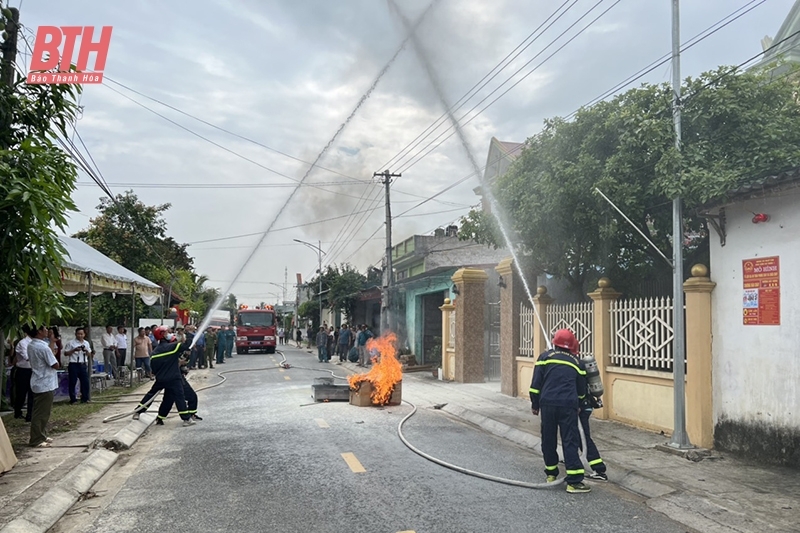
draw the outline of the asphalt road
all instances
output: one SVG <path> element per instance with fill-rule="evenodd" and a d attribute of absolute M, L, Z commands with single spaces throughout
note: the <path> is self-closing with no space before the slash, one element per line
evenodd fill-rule
<path fill-rule="evenodd" d="M 201 392 L 199 412 L 205 420 L 185 429 L 174 412 L 164 427 L 154 427 L 95 489 L 99 497 L 83 502 L 52 531 L 136 532 L 371 532 L 607 532 L 683 533 L 687 530 L 610 485 L 595 485 L 592 494 L 568 495 L 562 489 L 536 491 L 489 482 L 445 469 L 410 452 L 396 436 L 398 422 L 411 410 L 407 405 L 385 408 L 357 407 L 341 402 L 311 404 L 311 383 L 322 373 L 294 368 L 230 374 L 224 385 Z M 404 434 L 414 445 L 441 459 L 494 475 L 535 482 L 543 481 L 541 458 L 520 447 L 459 422 L 438 411 L 420 411 L 406 424 Z M 220 370 L 274 367 L 280 356 L 256 354 L 233 357 Z M 337 365 L 317 363 L 316 357 L 296 349 L 286 349 L 286 356 L 294 365 L 341 370 Z"/>

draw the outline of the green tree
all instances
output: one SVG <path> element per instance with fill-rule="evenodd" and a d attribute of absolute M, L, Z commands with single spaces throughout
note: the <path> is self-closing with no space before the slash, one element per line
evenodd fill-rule
<path fill-rule="evenodd" d="M 167 225 L 163 215 L 171 205 L 146 206 L 131 190 L 116 196 L 114 200 L 103 198 L 97 207 L 99 215 L 91 219 L 88 228 L 73 235 L 113 260 L 132 271 L 154 282 L 173 286 L 173 290 L 183 298 L 191 299 L 195 286 L 193 279 L 193 260 L 186 251 L 187 245 L 178 243 L 167 234 Z M 131 311 L 130 298 L 116 298 L 111 295 L 101 295 L 93 299 L 93 319 L 100 323 L 118 323 L 129 322 Z M 136 305 L 136 315 L 141 317 L 151 314 L 138 298 Z"/>
<path fill-rule="evenodd" d="M 167 224 L 162 215 L 172 206 L 168 203 L 155 206 L 149 206 L 140 201 L 133 191 L 128 191 L 123 194 L 118 194 L 114 200 L 102 198 L 98 207 L 99 215 L 91 220 L 88 228 L 74 235 L 113 260 L 142 276 L 165 283 L 169 283 L 169 272 L 178 270 L 193 271 L 193 260 L 186 251 L 188 245 L 178 243 L 171 237 L 167 235 Z"/>
<path fill-rule="evenodd" d="M 795 79 L 785 76 L 773 79 L 764 71 L 737 72 L 727 67 L 686 81 L 683 88 L 683 145 L 680 154 L 674 148 L 671 108 L 672 91 L 668 85 L 645 85 L 578 113 L 572 122 L 557 118 L 546 121 L 542 133 L 528 140 L 525 150 L 509 171 L 492 185 L 525 262 L 533 272 L 543 272 L 568 282 L 576 294 L 583 295 L 601 275 L 609 276 L 624 292 L 633 292 L 641 279 L 655 278 L 669 281 L 670 269 L 663 260 L 594 190 L 596 186 L 611 198 L 668 257 L 671 246 L 671 199 L 680 192 L 684 202 L 685 266 L 707 257 L 708 230 L 694 208 L 753 180 L 800 165 L 800 110 Z M 502 245 L 494 220 L 474 210 L 462 221 L 461 238 Z"/>
<path fill-rule="evenodd" d="M 328 266 L 322 275 L 322 299 L 324 307 L 344 313 L 348 320 L 352 319 L 358 294 L 367 285 L 367 278 L 351 265 L 346 263 L 340 266 L 334 265 Z M 309 297 L 317 306 L 320 283 L 319 275 L 308 282 Z M 317 309 L 316 315 L 320 314 Z"/>
<path fill-rule="evenodd" d="M 57 137 L 67 137 L 68 126 L 75 120 L 77 107 L 75 101 L 82 88 L 76 85 L 30 85 L 11 76 L 12 84 L 0 83 L 0 234 L 1 262 L 0 277 L 0 372 L 4 376 L 3 365 L 6 335 L 20 335 L 20 326 L 27 322 L 45 323 L 53 316 L 60 316 L 64 310 L 59 266 L 65 251 L 57 236 L 57 230 L 64 231 L 67 223 L 66 214 L 76 208 L 71 198 L 77 178 L 76 168 L 65 153 L 54 144 Z M 4 64 L 3 73 L 12 68 L 12 64 Z M 9 17 L 9 11 L 4 9 L 4 16 Z"/>

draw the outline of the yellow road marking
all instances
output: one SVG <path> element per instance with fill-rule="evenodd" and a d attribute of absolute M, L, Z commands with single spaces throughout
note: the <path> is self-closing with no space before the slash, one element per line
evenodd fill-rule
<path fill-rule="evenodd" d="M 279 372 L 285 372 L 285 369 L 281 368 L 280 370 L 279 368 Z"/>
<path fill-rule="evenodd" d="M 318 419 L 320 418 L 316 419 L 315 420 L 320 428 L 329 428 L 330 426 L 328 424 L 324 419 Z"/>
<path fill-rule="evenodd" d="M 284 376 L 284 379 L 287 380 L 291 380 L 291 377 L 289 376 Z"/>
<path fill-rule="evenodd" d="M 416 532 L 411 530 L 408 530 L 399 532 L 397 533 L 414 533 Z"/>
<path fill-rule="evenodd" d="M 362 473 L 366 472 L 365 468 L 362 465 L 358 460 L 353 453 L 348 452 L 340 454 L 349 467 L 353 473 Z"/>

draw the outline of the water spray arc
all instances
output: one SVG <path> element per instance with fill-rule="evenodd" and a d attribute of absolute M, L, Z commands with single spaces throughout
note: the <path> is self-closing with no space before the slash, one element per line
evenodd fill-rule
<path fill-rule="evenodd" d="M 493 215 L 496 219 L 504 241 L 512 256 L 513 263 L 522 283 L 527 297 L 533 309 L 534 314 L 547 342 L 548 349 L 553 349 L 549 334 L 537 309 L 528 282 L 523 273 L 519 259 L 502 213 L 493 193 L 473 155 L 471 149 L 461 126 L 451 111 L 451 107 L 444 94 L 438 77 L 435 72 L 421 43 L 414 32 L 410 30 L 409 37 L 419 60 L 436 93 L 438 99 L 443 107 L 464 150 L 474 173 L 479 179 L 482 191 L 489 203 Z M 400 10 L 394 0 L 388 0 L 390 9 L 400 20 L 405 28 L 410 28 L 410 22 Z"/>
<path fill-rule="evenodd" d="M 351 112 L 317 156 L 272 220 L 266 229 L 261 235 L 258 241 L 233 278 L 226 289 L 222 291 L 212 307 L 208 310 L 207 315 L 201 323 L 190 348 L 194 347 L 199 335 L 203 333 L 210 323 L 214 311 L 218 310 L 224 300 L 230 293 L 232 288 L 252 259 L 276 223 L 320 160 L 321 160 L 374 91 L 380 81 L 405 47 L 406 43 L 413 37 L 414 33 L 425 17 L 430 9 L 435 5 L 438 0 L 433 0 L 413 26 L 409 24 L 409 33 L 400 45 L 394 54 L 374 79 L 369 88 L 359 100 Z"/>

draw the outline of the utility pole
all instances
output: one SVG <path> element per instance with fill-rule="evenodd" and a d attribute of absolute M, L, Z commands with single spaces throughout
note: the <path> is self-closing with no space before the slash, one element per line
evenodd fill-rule
<path fill-rule="evenodd" d="M 19 12 L 17 8 L 10 8 L 11 17 L 3 16 L 5 24 L 5 32 L 7 36 L 2 45 L 2 68 L 0 71 L 0 80 L 5 85 L 9 87 L 13 85 L 15 80 L 15 75 L 14 66 L 16 61 L 17 47 L 17 41 L 19 22 Z"/>
<path fill-rule="evenodd" d="M 392 244 L 391 221 L 390 187 L 392 178 L 402 177 L 402 174 L 394 174 L 387 170 L 381 173 L 375 172 L 372 177 L 381 177 L 381 182 L 385 187 L 385 220 L 386 240 L 385 259 L 386 267 L 384 275 L 381 321 L 381 334 L 387 332 L 390 328 L 389 320 L 390 292 L 393 280 L 392 263 Z"/>
<path fill-rule="evenodd" d="M 287 298 L 288 276 L 288 267 L 285 266 L 285 273 L 283 289 L 283 300 L 282 305 L 284 305 Z"/>
<path fill-rule="evenodd" d="M 18 8 L 10 8 L 11 14 L 11 18 L 4 16 L 0 19 L 5 21 L 5 30 L 7 37 L 0 47 L 2 50 L 2 64 L 0 67 L 0 82 L 8 87 L 13 86 L 14 78 L 14 65 L 16 58 L 17 40 L 19 13 Z M 5 376 L 5 335 L 0 331 L 0 376 Z M 0 139 L 11 139 L 10 124 L 5 117 L 0 124 Z M 4 409 L 8 407 L 4 393 L 0 397 L 0 408 Z M 7 148 L 7 143 L 4 141 L 0 141 L 0 147 Z"/>
<path fill-rule="evenodd" d="M 679 194 L 673 200 L 673 372 L 674 406 L 674 430 L 669 446 L 679 449 L 688 449 L 693 447 L 686 431 L 685 400 L 685 328 L 683 278 L 683 249 L 682 201 Z M 672 62 L 673 114 L 676 151 L 681 152 L 681 105 L 680 42 L 680 29 L 679 0 L 672 0 Z M 680 182 L 681 169 L 679 167 L 676 178 Z"/>

